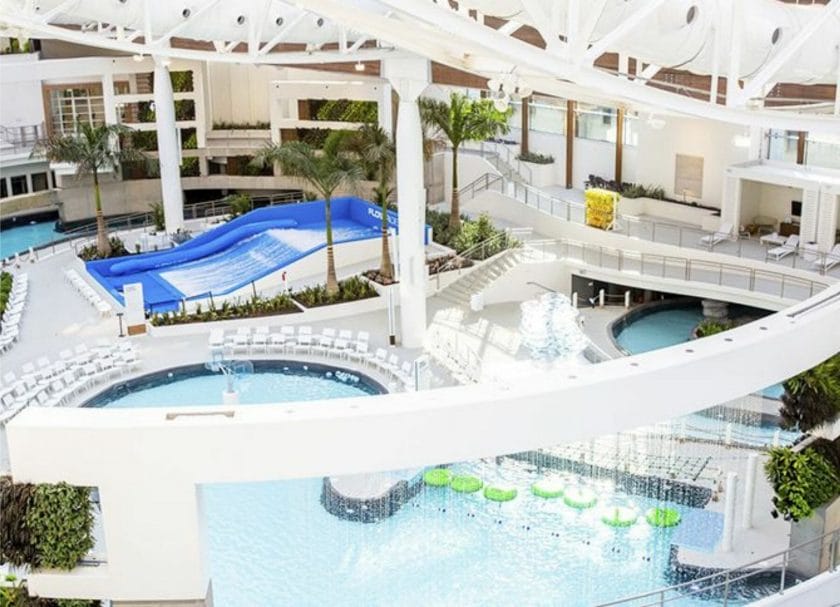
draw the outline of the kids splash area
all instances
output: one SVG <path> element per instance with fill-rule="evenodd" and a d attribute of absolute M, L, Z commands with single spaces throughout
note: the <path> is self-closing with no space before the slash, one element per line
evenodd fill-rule
<path fill-rule="evenodd" d="M 840 586 L 840 0 L 459 0 L 455 2 L 376 0 L 192 0 L 0 0 L 0 607 L 837 607 Z"/>
<path fill-rule="evenodd" d="M 325 204 L 323 200 L 258 209 L 205 232 L 172 249 L 141 254 L 129 257 L 87 262 L 86 269 L 116 300 L 123 302 L 122 285 L 137 283 L 142 284 L 145 308 L 150 311 L 163 312 L 178 308 L 183 301 L 201 299 L 230 294 L 248 286 L 262 279 L 270 281 L 272 276 L 325 247 Z M 381 209 L 359 198 L 341 197 L 331 201 L 331 225 L 333 242 L 337 245 L 379 238 L 381 233 Z M 397 229 L 397 214 L 389 211 L 387 220 L 390 228 Z"/>

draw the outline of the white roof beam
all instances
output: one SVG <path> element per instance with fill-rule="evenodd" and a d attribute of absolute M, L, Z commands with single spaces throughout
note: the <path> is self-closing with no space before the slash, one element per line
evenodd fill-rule
<path fill-rule="evenodd" d="M 546 43 L 546 49 L 553 54 L 559 54 L 564 51 L 559 39 L 559 32 L 557 20 L 554 15 L 555 9 L 551 8 L 546 12 L 543 0 L 521 0 L 523 6 L 530 16 L 536 28 Z M 578 0 L 571 0 L 575 2 Z"/>
<path fill-rule="evenodd" d="M 777 51 L 775 55 L 746 83 L 740 95 L 742 103 L 754 97 L 759 96 L 763 97 L 766 86 L 770 83 L 773 77 L 792 57 L 821 27 L 829 22 L 831 17 L 840 11 L 840 0 L 830 0 L 819 13 L 810 19 L 787 44 Z"/>
<path fill-rule="evenodd" d="M 652 80 L 661 69 L 661 66 L 654 64 L 647 64 L 639 73 L 638 68 L 640 64 L 637 58 L 637 65 L 635 79 L 637 81 L 641 84 L 647 84 L 648 81 Z"/>
<path fill-rule="evenodd" d="M 515 20 L 509 20 L 496 30 L 506 36 L 510 36 L 520 29 L 523 25 L 521 23 Z"/>
<path fill-rule="evenodd" d="M 48 23 L 61 14 L 73 9 L 78 4 L 79 0 L 66 0 L 40 17 L 40 21 L 45 24 Z"/>
<path fill-rule="evenodd" d="M 303 20 L 307 13 L 302 11 L 294 18 L 279 32 L 257 51 L 257 56 L 263 56 L 270 52 L 273 48 L 286 39 L 295 27 Z"/>
<path fill-rule="evenodd" d="M 659 7 L 665 0 L 648 0 L 644 5 L 636 10 L 633 14 L 614 29 L 603 36 L 583 54 L 583 63 L 593 64 L 603 54 L 611 49 L 614 45 L 620 41 Z"/>
<path fill-rule="evenodd" d="M 197 9 L 188 17 L 166 32 L 156 40 L 152 41 L 150 37 L 146 44 L 157 46 L 166 45 L 170 39 L 194 23 L 197 18 L 218 4 L 220 0 L 206 0 L 204 4 Z"/>
<path fill-rule="evenodd" d="M 607 0 L 589 0 L 587 3 L 587 11 L 584 19 L 578 21 L 578 27 L 579 31 L 575 37 L 576 41 L 574 47 L 570 49 L 570 55 L 575 62 L 579 62 L 581 56 L 588 47 L 593 33 L 596 27 L 605 6 Z"/>

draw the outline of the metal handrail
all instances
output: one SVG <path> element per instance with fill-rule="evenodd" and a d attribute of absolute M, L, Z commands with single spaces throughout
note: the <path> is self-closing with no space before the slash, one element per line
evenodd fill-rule
<path fill-rule="evenodd" d="M 608 247 L 571 239 L 553 239 L 531 240 L 525 244 L 532 249 L 559 248 L 559 257 L 566 259 L 576 259 L 569 254 L 573 250 L 580 250 L 579 261 L 590 266 L 625 272 L 627 261 L 639 262 L 639 275 L 652 275 L 646 268 L 654 267 L 660 270 L 655 276 L 708 284 L 716 284 L 755 293 L 778 296 L 783 299 L 798 299 L 786 295 L 788 287 L 797 286 L 805 290 L 805 296 L 809 297 L 828 287 L 827 283 L 791 276 L 774 271 L 742 267 L 738 265 L 673 256 L 627 251 L 614 247 Z M 758 279 L 769 280 L 780 287 L 778 294 L 758 289 Z M 746 288 L 736 285 L 726 285 L 723 279 L 733 274 L 745 280 Z M 697 277 L 699 272 L 711 272 L 718 277 L 716 281 L 702 280 Z M 667 275 L 666 270 L 676 268 L 682 271 L 677 275 Z M 615 260 L 613 264 L 605 264 L 606 259 Z"/>
<path fill-rule="evenodd" d="M 559 219 L 572 222 L 572 210 L 576 210 L 582 219 L 585 212 L 585 204 L 560 198 L 547 194 L 533 186 L 509 180 L 503 176 L 490 173 L 479 177 L 459 190 L 462 199 L 474 198 L 477 194 L 499 184 L 498 191 L 516 200 Z M 696 236 L 707 236 L 711 232 L 666 221 L 656 221 L 619 213 L 616 218 L 618 224 L 628 226 L 613 231 L 631 238 L 630 225 L 644 225 L 650 228 L 650 241 L 656 242 L 656 231 L 671 230 L 677 231 L 677 247 L 687 248 L 684 237 L 686 233 Z M 809 251 L 799 248 L 794 253 L 792 268 L 808 271 L 824 275 L 835 265 L 840 265 L 840 258 L 837 254 Z M 726 241 L 736 243 L 737 247 L 735 253 L 725 253 L 739 258 L 743 257 L 743 247 L 744 239 L 738 235 L 734 235 Z M 714 253 L 715 243 L 701 248 Z M 797 266 L 800 262 L 808 267 Z"/>
<path fill-rule="evenodd" d="M 780 586 L 779 593 L 784 592 L 787 571 L 791 561 L 792 554 L 818 542 L 821 550 L 824 545 L 824 539 L 829 538 L 829 563 L 826 571 L 835 571 L 839 564 L 837 554 L 840 543 L 840 528 L 836 528 L 810 540 L 738 567 L 724 570 L 671 586 L 600 604 L 596 607 L 612 607 L 632 604 L 636 607 L 654 607 L 700 594 L 707 594 L 711 591 L 723 588 L 725 605 L 733 584 L 759 574 L 779 569 L 778 564 L 766 564 L 781 557 Z M 637 601 L 654 598 L 654 601 L 638 605 Z M 720 580 L 705 586 L 704 582 L 710 582 L 716 579 Z M 667 597 L 668 593 L 673 593 L 677 596 Z"/>

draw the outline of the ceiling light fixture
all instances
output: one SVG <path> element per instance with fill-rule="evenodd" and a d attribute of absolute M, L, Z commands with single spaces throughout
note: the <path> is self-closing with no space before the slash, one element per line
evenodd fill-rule
<path fill-rule="evenodd" d="M 138 63 L 143 61 L 144 60 L 144 56 L 141 54 L 137 54 L 133 55 L 133 60 Z"/>
<path fill-rule="evenodd" d="M 357 61 L 355 65 L 355 71 L 359 72 L 363 72 L 366 68 L 365 64 L 360 61 Z"/>

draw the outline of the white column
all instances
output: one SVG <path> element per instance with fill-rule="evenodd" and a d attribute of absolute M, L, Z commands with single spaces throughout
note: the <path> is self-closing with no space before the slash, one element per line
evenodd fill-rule
<path fill-rule="evenodd" d="M 430 65 L 427 60 L 415 58 L 386 59 L 383 72 L 400 96 L 395 139 L 397 156 L 396 178 L 399 219 L 399 250 L 401 343 L 405 347 L 413 348 L 422 347 L 426 328 L 426 292 L 427 274 L 424 245 L 425 193 L 423 179 L 422 133 L 417 100 L 430 81 Z"/>
<path fill-rule="evenodd" d="M 826 253 L 832 250 L 836 239 L 836 227 L 838 224 L 838 215 L 840 203 L 838 199 L 838 192 L 840 192 L 840 188 L 831 188 L 823 186 L 820 192 L 820 196 L 817 231 L 816 241 L 820 252 Z"/>
<path fill-rule="evenodd" d="M 160 169 L 161 191 L 164 210 L 166 231 L 171 234 L 183 228 L 183 195 L 180 178 L 178 139 L 176 131 L 175 120 L 174 99 L 169 70 L 156 57 L 154 72 L 154 98 Z"/>
<path fill-rule="evenodd" d="M 118 124 L 117 116 L 115 95 L 114 82 L 114 78 L 112 73 L 106 73 L 102 75 L 101 82 L 103 94 L 104 118 L 106 124 Z"/>
<path fill-rule="evenodd" d="M 741 91 L 739 84 L 739 77 L 741 66 L 741 50 L 742 38 L 745 34 L 743 11 L 740 2 L 733 2 L 728 4 L 731 12 L 729 16 L 731 20 L 729 42 L 729 59 L 727 72 L 726 101 L 726 105 L 731 107 L 743 105 L 742 101 L 740 97 Z"/>
<path fill-rule="evenodd" d="M 736 502 L 737 480 L 737 474 L 733 472 L 729 472 L 726 477 L 724 510 L 723 533 L 720 545 L 720 552 L 731 552 L 733 547 L 734 523 Z"/>
<path fill-rule="evenodd" d="M 391 85 L 384 82 L 381 86 L 381 93 L 378 105 L 378 125 L 387 132 L 391 133 L 393 126 L 392 89 Z"/>
<path fill-rule="evenodd" d="M 743 508 L 742 517 L 742 527 L 748 529 L 752 527 L 752 518 L 754 506 L 755 490 L 756 479 L 758 459 L 758 454 L 753 453 L 748 456 L 745 477 L 745 487 Z"/>

